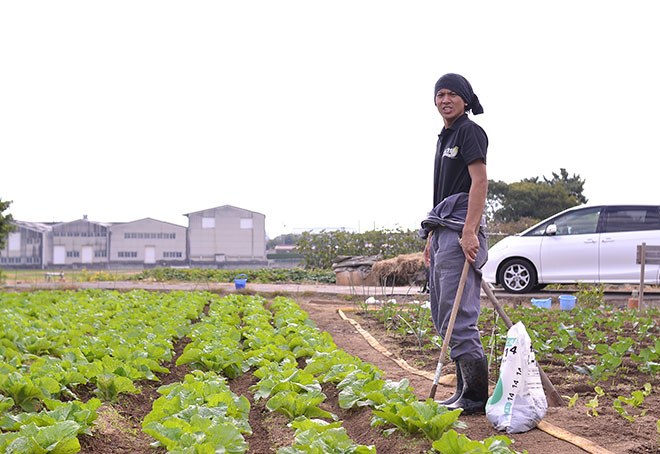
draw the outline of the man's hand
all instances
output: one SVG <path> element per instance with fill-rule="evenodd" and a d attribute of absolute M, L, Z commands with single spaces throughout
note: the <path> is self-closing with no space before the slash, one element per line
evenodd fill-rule
<path fill-rule="evenodd" d="M 479 241 L 477 236 L 474 231 L 464 229 L 459 243 L 467 260 L 471 263 L 475 262 L 479 249 Z"/>
<path fill-rule="evenodd" d="M 466 258 L 470 263 L 474 263 L 479 249 L 479 241 L 476 233 L 480 223 L 487 195 L 488 185 L 486 166 L 484 160 L 478 159 L 468 165 L 468 170 L 472 181 L 469 193 L 468 208 L 464 226 L 460 243 Z"/>
<path fill-rule="evenodd" d="M 424 251 L 424 260 L 428 268 L 429 266 L 430 268 L 430 263 L 431 245 L 431 241 L 433 232 L 430 232 L 427 238 L 427 240 Z"/>

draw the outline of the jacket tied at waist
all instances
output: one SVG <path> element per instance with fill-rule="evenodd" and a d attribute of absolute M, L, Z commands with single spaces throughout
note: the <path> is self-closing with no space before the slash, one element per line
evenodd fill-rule
<path fill-rule="evenodd" d="M 421 222 L 421 227 L 418 232 L 421 238 L 427 238 L 429 233 L 440 227 L 447 228 L 458 232 L 462 232 L 467 214 L 469 194 L 464 192 L 449 196 L 444 199 L 428 213 L 427 218 Z M 482 216 L 480 231 L 483 232 L 485 225 L 485 220 Z"/>

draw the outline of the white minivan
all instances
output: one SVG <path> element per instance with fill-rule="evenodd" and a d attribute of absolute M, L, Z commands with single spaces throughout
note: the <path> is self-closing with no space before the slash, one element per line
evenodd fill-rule
<path fill-rule="evenodd" d="M 514 293 L 525 293 L 549 283 L 640 283 L 640 266 L 637 262 L 637 246 L 644 242 L 648 245 L 660 245 L 660 206 L 640 205 L 602 205 L 598 206 L 582 206 L 571 208 L 549 218 L 516 235 L 505 238 L 493 246 L 489 251 L 488 261 L 482 269 L 485 281 L 501 285 L 506 291 Z M 645 265 L 644 281 L 649 284 L 658 284 L 660 277 L 660 265 Z"/>

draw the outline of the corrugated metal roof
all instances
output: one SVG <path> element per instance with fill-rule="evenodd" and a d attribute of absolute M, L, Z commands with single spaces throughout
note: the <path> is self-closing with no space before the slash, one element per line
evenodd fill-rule
<path fill-rule="evenodd" d="M 88 219 L 78 219 L 71 221 L 58 223 L 53 225 L 53 227 L 58 227 L 63 226 L 67 224 L 70 224 L 82 222 L 98 225 L 105 227 L 110 227 L 113 223 L 105 222 L 92 221 Z"/>
<path fill-rule="evenodd" d="M 147 217 L 136 220 L 127 222 L 120 222 L 112 223 L 111 225 L 115 226 L 116 225 L 126 225 L 131 224 L 142 221 L 148 220 L 160 223 L 167 224 L 179 227 L 185 229 L 186 227 L 181 225 L 165 221 L 161 221 L 150 217 Z"/>
<path fill-rule="evenodd" d="M 230 205 L 223 205 L 217 207 L 209 208 L 192 212 L 184 214 L 184 216 L 188 216 L 192 214 L 195 214 L 207 211 L 215 210 L 224 208 L 228 208 L 235 209 L 251 213 L 260 214 L 258 215 L 266 216 L 262 213 Z"/>
<path fill-rule="evenodd" d="M 46 232 L 51 230 L 50 226 L 43 223 L 38 222 L 34 222 L 22 221 L 15 220 L 14 222 L 16 225 L 26 229 L 35 231 L 40 232 Z"/>

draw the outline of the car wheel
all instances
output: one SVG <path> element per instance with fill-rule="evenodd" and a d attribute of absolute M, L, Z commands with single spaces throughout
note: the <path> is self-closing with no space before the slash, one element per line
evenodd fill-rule
<path fill-rule="evenodd" d="M 498 277 L 498 281 L 507 292 L 514 293 L 526 293 L 531 291 L 536 285 L 537 276 L 533 266 L 529 261 L 522 259 L 513 259 L 504 263 L 500 269 Z"/>

